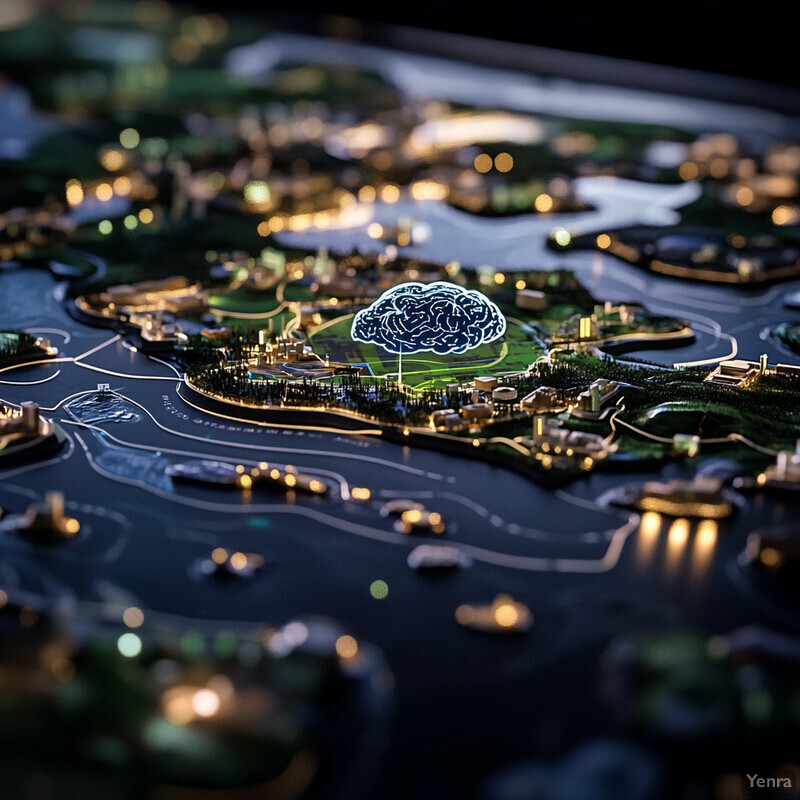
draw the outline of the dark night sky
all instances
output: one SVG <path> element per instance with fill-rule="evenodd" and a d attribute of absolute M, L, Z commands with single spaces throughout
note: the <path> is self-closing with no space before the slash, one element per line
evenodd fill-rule
<path fill-rule="evenodd" d="M 763 80 L 795 87 L 800 86 L 800 69 L 796 62 L 797 36 L 790 3 L 735 4 L 729 0 L 699 0 L 594 2 L 553 0 L 544 3 L 533 0 L 494 0 L 469 7 L 464 3 L 442 3 L 435 0 L 376 0 L 368 4 L 362 0 L 293 0 L 282 8 L 303 16 L 312 28 L 323 15 L 335 14 L 372 22 L 432 29 L 567 50 L 684 67 Z M 257 8 L 250 0 L 195 0 L 194 6 L 223 11 Z M 263 14 L 281 13 L 281 5 L 262 6 Z"/>

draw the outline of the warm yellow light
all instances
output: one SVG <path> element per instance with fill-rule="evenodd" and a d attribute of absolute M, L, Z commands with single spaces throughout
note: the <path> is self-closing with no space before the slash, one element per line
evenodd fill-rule
<path fill-rule="evenodd" d="M 210 689 L 200 689 L 193 694 L 192 701 L 192 709 L 197 716 L 207 718 L 214 716 L 218 711 L 220 707 L 220 699 L 218 694 Z"/>
<path fill-rule="evenodd" d="M 265 221 L 261 221 L 257 227 L 257 231 L 260 236 L 265 237 L 269 235 L 271 231 L 269 222 Z"/>
<path fill-rule="evenodd" d="M 232 568 L 236 570 L 243 570 L 248 564 L 248 558 L 244 553 L 240 552 L 234 552 L 230 557 L 229 562 Z"/>
<path fill-rule="evenodd" d="M 142 208 L 139 213 L 139 220 L 144 224 L 148 224 L 152 222 L 154 218 L 154 214 L 152 210 L 148 208 Z"/>
<path fill-rule="evenodd" d="M 683 180 L 688 181 L 696 179 L 699 174 L 699 169 L 696 163 L 687 161 L 681 164 L 679 168 L 679 175 Z"/>
<path fill-rule="evenodd" d="M 780 225 L 786 225 L 791 223 L 798 214 L 797 210 L 785 205 L 778 205 L 773 211 L 771 216 L 773 224 Z"/>
<path fill-rule="evenodd" d="M 373 202 L 376 198 L 376 192 L 375 188 L 369 185 L 365 185 L 359 189 L 358 194 L 358 199 L 362 202 L 368 203 Z"/>
<path fill-rule="evenodd" d="M 244 489 L 251 489 L 253 484 L 252 478 L 248 475 L 241 475 L 238 480 L 240 487 Z"/>
<path fill-rule="evenodd" d="M 113 183 L 113 191 L 120 196 L 127 196 L 130 192 L 132 187 L 131 180 L 126 176 L 118 176 Z"/>
<path fill-rule="evenodd" d="M 545 213 L 552 210 L 554 203 L 553 198 L 544 192 L 536 197 L 534 203 L 534 207 L 538 212 Z"/>
<path fill-rule="evenodd" d="M 374 222 L 368 226 L 367 231 L 368 236 L 373 239 L 378 239 L 382 237 L 384 232 L 383 226 L 380 223 Z"/>
<path fill-rule="evenodd" d="M 400 197 L 400 188 L 393 184 L 388 184 L 382 187 L 380 196 L 383 201 L 387 203 L 394 203 L 398 201 Z"/>
<path fill-rule="evenodd" d="M 517 290 L 521 290 L 525 289 L 527 283 L 523 280 L 521 279 L 516 282 L 515 286 Z"/>
<path fill-rule="evenodd" d="M 611 238 L 608 234 L 602 233 L 604 234 L 599 234 L 596 238 L 596 244 L 599 249 L 607 249 L 611 244 Z"/>
<path fill-rule="evenodd" d="M 508 152 L 502 152 L 495 157 L 494 162 L 495 168 L 502 173 L 507 173 L 513 168 L 514 162 L 513 158 Z"/>
<path fill-rule="evenodd" d="M 505 281 L 505 276 L 503 273 L 497 272 L 499 273 L 495 273 L 494 280 L 496 284 L 503 284 Z"/>
<path fill-rule="evenodd" d="M 662 521 L 661 515 L 656 512 L 648 511 L 643 514 L 640 523 L 640 531 L 643 536 L 650 538 L 657 536 L 661 529 Z"/>
<path fill-rule="evenodd" d="M 740 205 L 745 206 L 752 204 L 755 198 L 752 189 L 746 186 L 742 186 L 737 189 L 735 195 L 736 202 Z"/>
<path fill-rule="evenodd" d="M 228 557 L 228 553 L 226 549 L 219 547 L 213 550 L 211 556 L 212 561 L 217 565 L 221 565 L 226 562 Z"/>
<path fill-rule="evenodd" d="M 363 487 L 353 487 L 351 490 L 351 495 L 353 499 L 365 501 L 370 499 L 371 495 L 370 489 Z"/>
<path fill-rule="evenodd" d="M 79 181 L 72 179 L 66 183 L 66 200 L 70 206 L 75 206 L 80 204 L 84 200 L 84 195 L 82 187 Z"/>
<path fill-rule="evenodd" d="M 773 568 L 780 566 L 783 562 L 784 558 L 780 552 L 774 548 L 766 547 L 761 550 L 759 557 L 762 563 L 763 564 L 768 567 Z"/>
<path fill-rule="evenodd" d="M 680 548 L 684 546 L 688 540 L 690 525 L 687 519 L 683 518 L 678 518 L 673 521 L 668 533 L 668 542 L 671 547 L 676 548 Z"/>
<path fill-rule="evenodd" d="M 462 625 L 467 625 L 471 624 L 475 617 L 475 610 L 472 606 L 464 604 L 457 607 L 455 614 L 457 622 Z"/>
<path fill-rule="evenodd" d="M 284 479 L 285 485 L 289 487 L 293 487 L 297 484 L 297 480 L 295 476 L 291 474 L 287 474 Z"/>
<path fill-rule="evenodd" d="M 195 717 L 195 713 L 193 707 L 193 696 L 189 687 L 174 687 L 165 694 L 162 701 L 164 716 L 172 723 L 176 725 L 185 725 L 192 721 Z"/>
<path fill-rule="evenodd" d="M 352 659 L 358 654 L 358 644 L 356 639 L 349 635 L 343 635 L 338 638 L 335 643 L 336 654 L 343 659 Z"/>
<path fill-rule="evenodd" d="M 518 612 L 514 605 L 507 603 L 501 603 L 495 607 L 494 614 L 495 622 L 501 627 L 512 627 L 517 623 L 519 616 Z"/>
<path fill-rule="evenodd" d="M 712 548 L 716 542 L 718 533 L 718 525 L 716 521 L 708 519 L 702 519 L 698 525 L 695 542 L 697 547 L 704 550 Z"/>
<path fill-rule="evenodd" d="M 74 518 L 71 518 L 64 520 L 64 528 L 65 532 L 71 535 L 77 534 L 80 530 L 80 524 L 78 520 Z"/>
<path fill-rule="evenodd" d="M 276 232 L 280 232 L 284 227 L 284 219 L 279 216 L 270 217 L 267 223 L 269 230 Z"/>
<path fill-rule="evenodd" d="M 141 609 L 135 606 L 131 606 L 123 612 L 123 623 L 130 628 L 140 628 L 144 621 L 144 614 Z"/>
<path fill-rule="evenodd" d="M 421 200 L 429 200 L 446 199 L 448 192 L 448 186 L 445 184 L 430 180 L 420 180 L 411 184 L 411 194 L 414 199 Z"/>
<path fill-rule="evenodd" d="M 100 183 L 95 190 L 96 198 L 102 202 L 108 202 L 113 196 L 113 189 L 111 185 L 107 183 Z"/>
<path fill-rule="evenodd" d="M 475 157 L 473 164 L 475 170 L 481 173 L 486 173 L 491 170 L 493 162 L 491 156 L 485 153 L 482 153 Z"/>
<path fill-rule="evenodd" d="M 119 170 L 125 165 L 125 158 L 122 153 L 114 149 L 107 149 L 100 152 L 99 161 L 105 169 L 111 172 Z"/>
<path fill-rule="evenodd" d="M 419 522 L 422 518 L 422 512 L 418 509 L 411 509 L 406 511 L 401 514 L 401 518 L 403 522 L 411 524 L 415 524 Z"/>

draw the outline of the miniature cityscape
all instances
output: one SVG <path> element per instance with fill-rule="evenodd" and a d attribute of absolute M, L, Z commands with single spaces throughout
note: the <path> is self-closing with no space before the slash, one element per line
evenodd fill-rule
<path fill-rule="evenodd" d="M 482 77 L 470 87 L 450 60 L 270 29 L 249 19 L 183 11 L 158 0 L 97 9 L 77 4 L 0 29 L 0 163 L 0 425 L 0 702 L 5 710 L 0 795 L 18 800 L 55 797 L 187 800 L 242 797 L 512 800 L 746 800 L 800 785 L 798 596 L 800 471 L 800 128 L 731 104 L 598 86 L 596 92 L 631 92 L 626 112 L 585 111 L 580 91 L 561 107 L 532 76 L 470 65 Z M 501 80 L 532 91 L 495 108 L 479 88 Z M 636 108 L 644 96 L 670 112 L 670 125 Z"/>

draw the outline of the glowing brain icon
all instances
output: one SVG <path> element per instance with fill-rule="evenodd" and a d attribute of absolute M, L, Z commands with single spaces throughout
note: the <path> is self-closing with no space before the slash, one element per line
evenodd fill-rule
<path fill-rule="evenodd" d="M 404 283 L 389 289 L 368 307 L 358 312 L 353 320 L 351 335 L 354 340 L 380 346 L 393 354 L 408 354 L 418 352 L 432 352 L 440 355 L 462 353 L 502 337 L 506 329 L 506 320 L 497 306 L 482 293 L 445 282 L 439 281 L 428 284 L 414 282 Z"/>

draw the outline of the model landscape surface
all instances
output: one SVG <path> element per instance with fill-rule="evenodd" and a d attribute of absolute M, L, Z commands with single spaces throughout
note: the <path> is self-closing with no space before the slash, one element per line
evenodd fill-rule
<path fill-rule="evenodd" d="M 800 485 L 800 318 L 800 128 L 797 121 L 753 108 L 595 84 L 561 86 L 541 77 L 343 41 L 283 33 L 258 20 L 199 14 L 149 2 L 23 15 L 0 35 L 0 167 L 0 697 L 3 797 L 206 798 L 248 797 L 647 800 L 763 797 L 798 785 L 800 621 L 797 588 Z"/>

